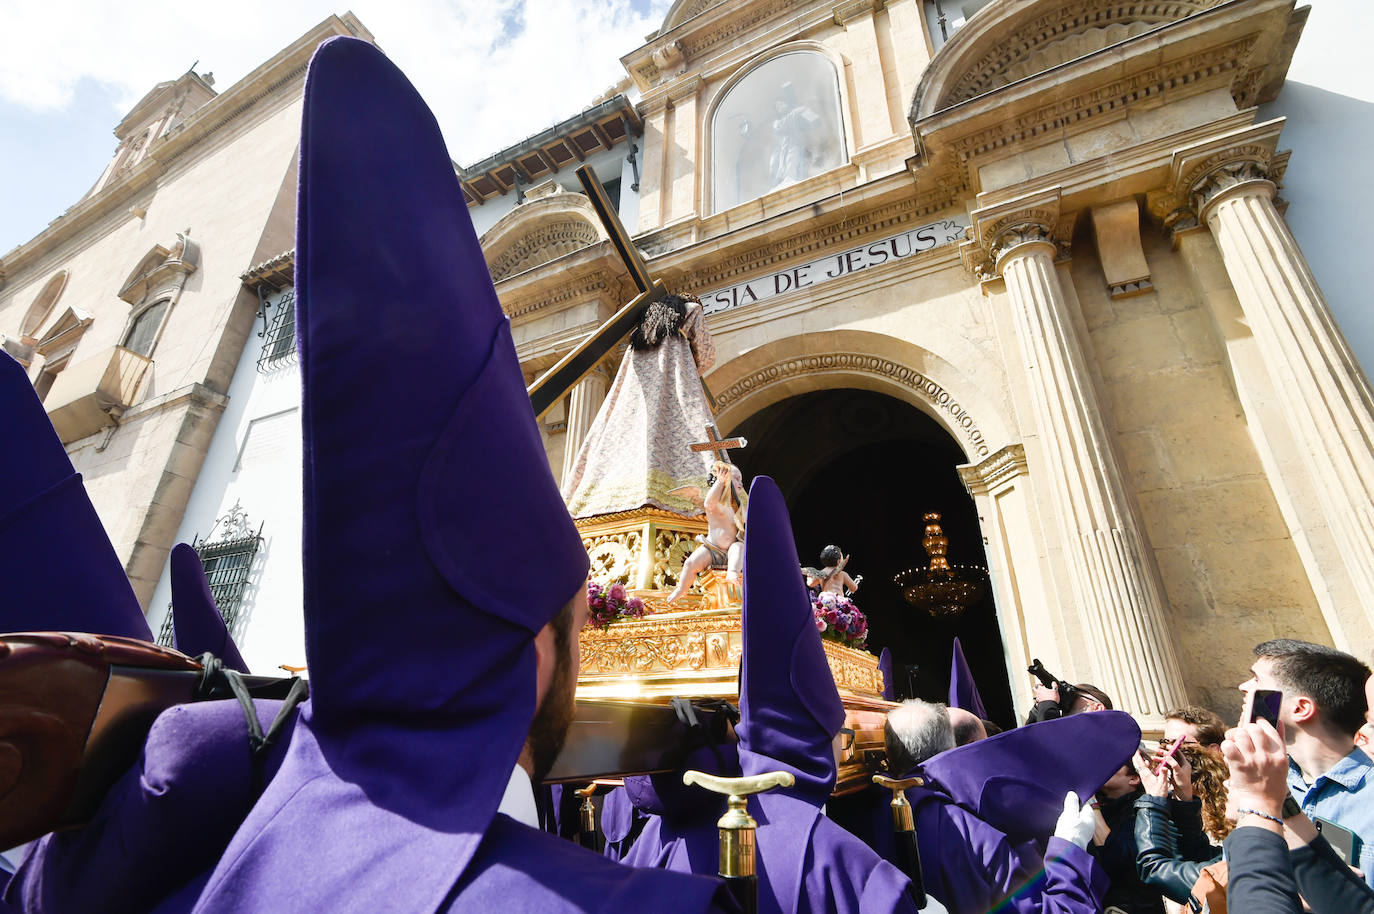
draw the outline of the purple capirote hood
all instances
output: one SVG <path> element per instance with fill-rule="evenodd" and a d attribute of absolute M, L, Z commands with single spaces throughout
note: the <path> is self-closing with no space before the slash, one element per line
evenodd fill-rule
<path fill-rule="evenodd" d="M 1073 790 L 1085 803 L 1126 762 L 1138 747 L 1142 732 L 1132 716 L 1120 711 L 1095 711 L 1031 724 L 943 752 L 924 762 L 920 768 L 962 806 L 1016 842 L 1030 840 L 1044 841 L 1052 832 L 1068 791 Z"/>
<path fill-rule="evenodd" d="M 0 448 L 0 578 L 6 582 L 4 599 L 0 601 L 0 632 L 69 631 L 123 636 L 152 642 L 152 635 L 123 567 L 68 456 L 21 365 L 7 354 L 0 353 L 0 429 L 4 430 L 5 442 Z"/>
<path fill-rule="evenodd" d="M 219 658 L 226 667 L 245 674 L 249 671 L 217 607 L 207 581 L 201 560 L 194 548 L 183 542 L 173 547 L 170 562 L 170 573 L 175 646 L 178 651 L 197 657 L 208 651 Z"/>
<path fill-rule="evenodd" d="M 201 894 L 196 910 L 408 910 L 437 910 L 465 871 L 495 814 L 537 706 L 534 637 L 583 586 L 589 561 L 550 472 L 505 316 L 501 310 L 450 158 L 432 113 L 399 69 L 367 41 L 334 37 L 316 50 L 305 81 L 297 208 L 296 307 L 303 382 L 304 610 L 311 691 L 281 770 L 239 830 Z"/>
<path fill-rule="evenodd" d="M 845 713 L 816 628 L 811 603 L 799 571 L 800 566 L 785 501 L 775 482 L 761 475 L 751 484 L 745 550 L 740 688 L 739 758 L 744 776 L 784 769 L 796 776 L 797 784 L 786 793 L 809 799 L 818 809 L 828 799 L 837 774 L 831 742 L 843 723 Z"/>
<path fill-rule="evenodd" d="M 953 642 L 951 672 L 948 700 L 949 706 L 963 709 L 982 719 L 989 719 L 969 666 L 965 658 L 959 639 L 956 635 Z"/>
<path fill-rule="evenodd" d="M 879 667 L 883 680 L 883 687 L 882 698 L 888 701 L 895 701 L 895 684 L 893 680 L 893 658 L 889 648 L 885 647 L 881 650 L 879 657 Z"/>

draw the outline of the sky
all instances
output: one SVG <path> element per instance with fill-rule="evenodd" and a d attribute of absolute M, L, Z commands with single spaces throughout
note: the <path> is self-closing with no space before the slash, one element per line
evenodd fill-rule
<path fill-rule="evenodd" d="M 468 165 L 580 111 L 626 74 L 618 61 L 660 26 L 671 0 L 535 0 L 493 3 L 482 0 L 352 0 L 337 0 L 235 0 L 231 3 L 175 3 L 164 0 L 0 0 L 0 255 L 37 235 L 94 184 L 116 150 L 113 127 L 156 82 L 177 78 L 194 65 L 198 73 L 214 72 L 215 88 L 221 92 L 329 16 L 351 10 L 374 35 L 379 46 L 404 70 L 436 113 L 453 159 Z"/>
<path fill-rule="evenodd" d="M 135 0 L 0 0 L 0 255 L 35 236 L 92 186 L 114 153 L 113 127 L 150 88 L 191 68 L 212 73 L 221 92 L 332 13 L 349 10 L 320 0 L 241 0 L 220 4 Z M 618 58 L 636 48 L 660 25 L 671 0 L 519 0 L 494 4 L 485 0 L 355 0 L 351 8 L 419 89 L 436 113 L 454 159 L 468 165 L 578 112 L 625 75 Z M 1368 54 L 1362 46 L 1374 29 L 1374 4 L 1366 0 L 1311 0 L 1313 10 L 1289 74 L 1290 81 L 1324 87 L 1365 102 L 1374 102 L 1374 84 L 1360 72 Z"/>

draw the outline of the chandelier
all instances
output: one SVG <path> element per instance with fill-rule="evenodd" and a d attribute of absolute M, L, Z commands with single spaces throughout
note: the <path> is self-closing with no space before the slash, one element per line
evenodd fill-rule
<path fill-rule="evenodd" d="M 947 557 L 949 540 L 940 526 L 941 514 L 932 512 L 923 515 L 925 529 L 922 544 L 929 557 L 928 567 L 917 567 L 899 573 L 893 578 L 907 602 L 916 607 L 924 609 L 934 617 L 956 618 L 982 597 L 986 589 L 988 574 L 987 569 L 976 566 L 950 566 Z"/>

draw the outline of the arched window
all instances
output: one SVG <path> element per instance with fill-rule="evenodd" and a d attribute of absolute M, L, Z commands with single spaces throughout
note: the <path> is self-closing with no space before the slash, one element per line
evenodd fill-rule
<path fill-rule="evenodd" d="M 151 354 L 162 319 L 170 303 L 166 298 L 143 310 L 133 321 L 122 343 L 123 347 L 139 355 L 147 357 Z"/>
<path fill-rule="evenodd" d="M 67 270 L 61 270 L 48 280 L 28 309 L 21 325 L 20 332 L 22 337 L 34 337 L 47 319 L 52 313 L 57 301 L 65 287 L 68 276 Z"/>
<path fill-rule="evenodd" d="M 763 62 L 730 89 L 715 110 L 712 124 L 713 210 L 721 211 L 838 166 L 847 159 L 840 110 L 839 86 L 834 66 L 823 55 L 809 51 L 793 51 Z"/>

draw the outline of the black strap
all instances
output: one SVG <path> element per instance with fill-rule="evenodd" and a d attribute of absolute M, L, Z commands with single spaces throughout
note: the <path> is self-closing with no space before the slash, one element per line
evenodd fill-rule
<path fill-rule="evenodd" d="M 266 753 L 283 731 L 294 709 L 308 694 L 308 683 L 298 677 L 294 677 L 275 718 L 265 731 L 259 719 L 250 688 L 238 671 L 225 667 L 220 659 L 208 652 L 197 658 L 203 669 L 195 691 L 195 700 L 214 700 L 232 697 L 237 700 L 243 712 L 248 730 L 250 752 L 253 762 L 252 780 L 254 795 L 260 793 L 263 786 L 263 764 Z"/>

